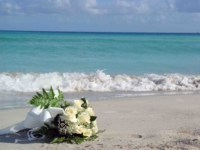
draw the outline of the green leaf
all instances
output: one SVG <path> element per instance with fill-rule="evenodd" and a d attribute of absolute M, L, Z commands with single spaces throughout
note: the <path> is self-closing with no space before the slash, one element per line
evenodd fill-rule
<path fill-rule="evenodd" d="M 90 119 L 91 122 L 96 120 L 97 116 L 91 116 Z"/>
<path fill-rule="evenodd" d="M 89 137 L 85 140 L 90 141 L 92 141 L 96 139 L 97 138 L 99 137 L 97 135 L 93 135 Z"/>
<path fill-rule="evenodd" d="M 83 102 L 84 103 L 80 106 L 82 107 L 86 109 L 87 109 L 88 105 L 87 107 L 87 103 L 86 98 L 81 98 L 81 99 Z"/>
<path fill-rule="evenodd" d="M 74 136 L 71 138 L 69 138 L 69 142 L 73 144 L 79 144 L 83 142 L 84 142 L 85 138 L 84 137 Z"/>
<path fill-rule="evenodd" d="M 51 107 L 55 107 L 57 105 L 57 101 L 56 100 L 52 100 L 52 102 L 51 100 L 49 104 L 50 106 Z"/>
<path fill-rule="evenodd" d="M 41 94 L 37 92 L 35 93 L 39 96 L 37 97 L 42 97 L 42 94 Z"/>
<path fill-rule="evenodd" d="M 62 90 L 61 92 L 59 88 L 57 89 L 58 91 L 58 99 L 59 101 L 63 101 L 64 100 L 64 96 L 62 92 Z"/>
<path fill-rule="evenodd" d="M 48 94 L 48 98 L 51 100 L 53 100 L 55 95 L 53 90 L 52 87 L 51 85 L 50 90 Z"/>
<path fill-rule="evenodd" d="M 44 99 L 48 99 L 48 94 L 43 87 L 42 91 L 43 89 L 43 97 Z"/>
<path fill-rule="evenodd" d="M 80 106 L 82 107 L 86 109 L 87 109 L 87 105 L 88 104 L 84 103 Z"/>
<path fill-rule="evenodd" d="M 44 125 L 48 128 L 50 128 L 50 125 L 48 123 L 44 123 Z"/>
<path fill-rule="evenodd" d="M 49 143 L 53 144 L 54 143 L 58 143 L 58 137 L 56 137 Z"/>
<path fill-rule="evenodd" d="M 81 100 L 85 103 L 87 103 L 86 98 L 81 98 Z"/>
<path fill-rule="evenodd" d="M 61 108 L 65 109 L 66 107 L 70 106 L 70 103 L 66 102 L 68 101 L 63 101 L 61 105 Z"/>
<path fill-rule="evenodd" d="M 106 130 L 105 129 L 103 130 L 99 130 L 96 134 L 102 133 Z"/>
<path fill-rule="evenodd" d="M 49 93 L 46 92 L 45 89 L 42 89 L 42 94 L 41 94 L 37 92 L 36 91 L 36 95 L 33 96 L 33 97 L 28 103 L 37 107 L 38 106 L 40 106 L 41 110 L 42 108 L 46 109 L 50 107 L 57 107 L 62 108 L 62 105 L 61 104 L 64 100 L 64 96 L 62 92 L 58 89 L 59 94 L 57 99 L 56 97 L 55 99 L 55 94 L 52 88 L 52 87 L 51 85 Z"/>

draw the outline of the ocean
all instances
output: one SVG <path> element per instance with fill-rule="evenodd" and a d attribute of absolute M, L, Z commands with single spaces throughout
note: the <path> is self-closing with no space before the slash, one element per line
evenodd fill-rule
<path fill-rule="evenodd" d="M 0 103 L 1 101 L 0 109 L 18 107 L 27 107 L 27 102 L 34 94 L 34 92 L 39 91 L 43 88 L 47 89 L 51 86 L 55 89 L 58 87 L 63 91 L 68 99 L 86 97 L 92 100 L 99 100 L 142 95 L 161 94 L 192 93 L 200 91 L 200 34 L 188 33 L 125 33 L 91 32 L 44 32 L 22 31 L 0 31 Z"/>

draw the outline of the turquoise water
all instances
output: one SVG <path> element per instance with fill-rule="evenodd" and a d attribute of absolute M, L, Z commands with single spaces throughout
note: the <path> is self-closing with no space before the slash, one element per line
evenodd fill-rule
<path fill-rule="evenodd" d="M 37 73 L 62 72 L 60 73 L 69 72 L 90 73 L 99 70 L 103 70 L 107 74 L 114 75 L 118 74 L 141 75 L 152 73 L 159 74 L 171 73 L 190 74 L 200 74 L 200 34 L 168 34 L 146 33 L 84 33 L 62 32 L 24 32 L 4 31 L 0 31 L 0 72 L 6 72 L 13 73 L 15 72 L 28 73 L 32 72 Z"/>
<path fill-rule="evenodd" d="M 26 32 L 0 31 L 0 109 L 19 107 L 28 107 L 27 103 L 37 90 L 39 93 L 43 88 L 48 89 L 51 85 L 55 90 L 58 86 L 65 94 L 66 99 L 76 99 L 81 97 L 85 97 L 89 100 L 94 100 L 113 99 L 126 97 L 165 94 L 170 95 L 182 92 L 182 94 L 194 94 L 200 92 L 200 34 L 169 34 L 147 33 L 95 33 L 51 32 Z"/>

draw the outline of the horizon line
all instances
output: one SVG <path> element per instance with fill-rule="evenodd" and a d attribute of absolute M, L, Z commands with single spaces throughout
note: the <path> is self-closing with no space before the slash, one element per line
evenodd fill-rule
<path fill-rule="evenodd" d="M 161 32 L 145 31 L 129 31 L 131 32 L 127 31 L 67 31 L 51 30 L 1 30 L 0 28 L 0 31 L 4 31 L 15 32 L 60 32 L 61 34 L 61 32 L 65 33 L 63 32 L 68 33 L 147 33 L 151 34 L 155 33 L 166 34 L 200 34 L 200 32 Z"/>

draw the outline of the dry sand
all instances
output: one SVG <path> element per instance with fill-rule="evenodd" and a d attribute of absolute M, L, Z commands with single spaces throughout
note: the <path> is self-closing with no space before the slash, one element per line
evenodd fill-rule
<path fill-rule="evenodd" d="M 24 142 L 14 143 L 15 139 L 26 139 L 26 134 L 21 132 L 22 136 L 12 135 L 8 137 L 4 135 L 0 136 L 0 150 L 23 150 L 36 149 L 45 150 L 49 149 L 56 150 L 61 150 L 65 149 L 70 150 L 81 150 L 85 149 L 90 150 L 107 150 L 128 149 L 149 150 L 147 149 L 164 150 L 172 149 L 179 150 L 200 150 L 200 94 L 195 94 L 193 95 L 183 95 L 161 96 L 136 97 L 125 99 L 119 99 L 103 101 L 97 101 L 91 102 L 96 112 L 99 129 L 103 130 L 107 130 L 99 135 L 99 138 L 94 141 L 83 143 L 79 145 L 75 145 L 63 143 L 61 144 L 47 144 L 40 140 L 41 141 Z M 0 129 L 17 123 L 25 119 L 26 114 L 30 109 L 20 109 L 4 110 L 0 111 Z"/>

